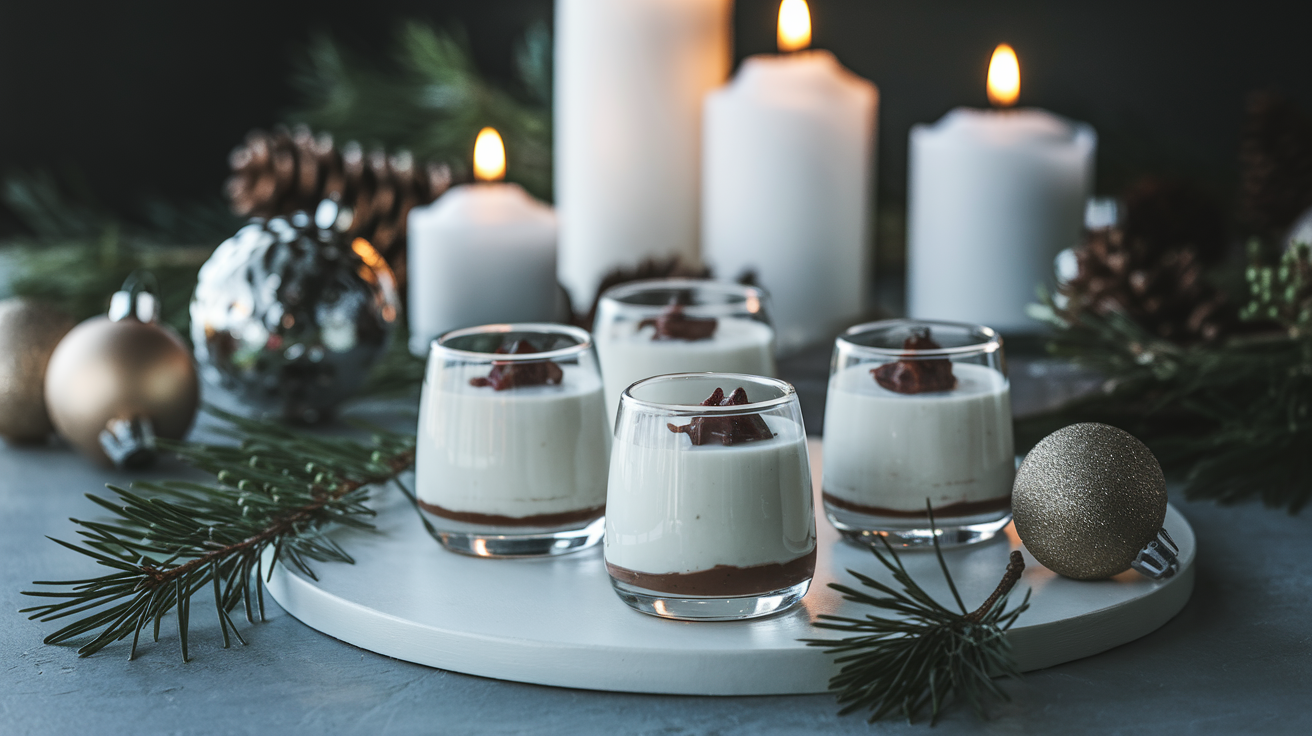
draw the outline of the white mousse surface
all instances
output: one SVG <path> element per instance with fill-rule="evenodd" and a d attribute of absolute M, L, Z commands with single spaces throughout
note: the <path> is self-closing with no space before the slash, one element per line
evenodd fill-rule
<path fill-rule="evenodd" d="M 774 332 L 770 326 L 760 321 L 737 317 L 719 318 L 715 333 L 707 340 L 654 340 L 655 328 L 651 326 L 636 330 L 636 322 L 619 322 L 603 327 L 594 337 L 605 385 L 607 414 L 613 424 L 622 392 L 633 383 L 652 376 L 684 372 L 716 372 L 774 376 L 776 371 L 774 356 Z"/>
<path fill-rule="evenodd" d="M 823 490 L 830 495 L 862 505 L 901 511 L 923 511 L 927 498 L 937 507 L 954 503 L 995 499 L 1010 495 L 1014 478 L 1014 444 L 1008 379 L 988 366 L 953 363 L 957 385 L 953 390 L 904 395 L 881 387 L 870 372 L 876 366 L 868 363 L 847 367 L 830 377 L 824 427 Z"/>
<path fill-rule="evenodd" d="M 454 511 L 499 515 L 519 518 L 597 508 L 605 503 L 610 441 L 599 377 L 574 365 L 561 365 L 564 375 L 561 384 L 514 388 L 501 391 L 470 385 L 469 379 L 488 375 L 488 365 L 459 366 L 446 369 L 434 364 L 427 374 L 420 410 L 416 464 L 417 496 L 423 501 Z"/>
<path fill-rule="evenodd" d="M 605 558 L 608 563 L 634 571 L 658 574 L 702 571 L 721 565 L 740 567 L 793 561 L 815 549 L 815 527 L 806 439 L 798 424 L 784 417 L 764 416 L 775 438 L 729 446 L 717 444 L 693 445 L 688 435 L 669 432 L 662 419 L 659 427 L 644 427 L 657 433 L 629 432 L 637 437 L 617 439 L 612 458 L 607 507 Z"/>

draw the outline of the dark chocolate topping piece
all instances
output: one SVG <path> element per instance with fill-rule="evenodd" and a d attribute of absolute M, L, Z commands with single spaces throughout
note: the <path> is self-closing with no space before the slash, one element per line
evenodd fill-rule
<path fill-rule="evenodd" d="M 731 445 L 773 438 L 773 434 L 759 414 L 731 416 L 708 416 L 696 417 L 687 425 L 679 426 L 672 423 L 666 425 L 671 432 L 688 434 L 693 445 L 712 443 Z M 717 387 L 710 397 L 701 403 L 702 406 L 729 406 L 746 405 L 750 403 L 744 389 L 739 386 L 726 400 L 723 390 Z"/>
<path fill-rule="evenodd" d="M 947 358 L 925 359 L 913 359 L 909 358 L 880 366 L 870 371 L 878 384 L 891 391 L 907 394 L 952 390 L 956 385 L 956 380 L 953 374 L 951 361 Z M 929 327 L 916 330 L 904 343 L 904 350 L 933 350 L 942 347 L 931 339 Z"/>
<path fill-rule="evenodd" d="M 561 383 L 563 372 L 559 365 L 549 360 L 526 362 L 494 361 L 489 376 L 470 379 L 470 385 L 477 387 L 492 387 L 496 392 L 519 387 Z M 517 354 L 541 352 L 526 340 L 516 340 L 498 348 L 494 353 L 501 354 Z"/>
<path fill-rule="evenodd" d="M 639 330 L 650 325 L 656 329 L 652 340 L 674 340 L 697 341 L 711 338 L 717 327 L 717 319 L 713 317 L 704 318 L 690 317 L 686 315 L 677 297 L 672 299 L 670 304 L 659 316 L 642 320 L 638 326 Z"/>

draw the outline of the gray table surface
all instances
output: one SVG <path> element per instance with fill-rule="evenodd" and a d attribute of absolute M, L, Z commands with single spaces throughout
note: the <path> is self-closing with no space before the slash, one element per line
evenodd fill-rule
<path fill-rule="evenodd" d="M 128 662 L 126 645 L 115 645 L 88 659 L 78 659 L 73 647 L 41 644 L 54 625 L 28 621 L 16 611 L 34 602 L 19 593 L 37 579 L 68 579 L 99 571 L 43 537 L 72 538 L 71 516 L 95 517 L 96 509 L 82 494 L 141 476 L 105 471 L 54 445 L 35 448 L 0 447 L 0 734 L 222 734 L 417 733 L 501 734 L 572 733 L 678 734 L 925 733 L 928 725 L 889 721 L 870 726 L 859 716 L 838 717 L 831 696 L 699 698 L 580 691 L 503 682 L 422 667 L 360 650 L 303 626 L 270 602 L 270 621 L 242 629 L 251 645 L 225 651 L 205 604 L 194 607 L 190 663 L 182 664 L 173 630 Z M 983 722 L 954 709 L 933 733 L 1312 733 L 1312 515 L 1291 516 L 1252 505 L 1227 508 L 1175 499 L 1200 539 L 1195 594 L 1183 612 L 1158 631 L 1138 641 L 1087 659 L 1030 674 L 1005 686 L 1014 698 Z M 1012 376 L 1020 409 L 1048 403 L 1082 377 L 1065 375 L 1054 390 L 1050 366 L 1013 361 Z M 811 428 L 820 428 L 826 355 L 813 353 L 784 363 L 784 373 L 798 385 Z M 184 469 L 164 462 L 152 476 L 178 476 Z"/>

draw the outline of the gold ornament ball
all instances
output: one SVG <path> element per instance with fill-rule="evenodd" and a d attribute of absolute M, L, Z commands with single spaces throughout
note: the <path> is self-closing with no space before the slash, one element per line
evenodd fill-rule
<path fill-rule="evenodd" d="M 103 316 L 86 320 L 73 329 L 56 347 L 46 372 L 45 397 L 55 429 L 81 453 L 104 464 L 111 464 L 100 443 L 100 433 L 111 419 L 141 417 L 150 419 L 156 437 L 182 439 L 194 420 L 199 404 L 199 386 L 190 351 L 170 329 L 131 318 L 113 321 Z"/>
<path fill-rule="evenodd" d="M 76 324 L 72 318 L 51 305 L 26 298 L 14 298 L 0 301 L 0 435 L 12 443 L 44 441 L 53 429 L 44 398 L 44 377 L 51 354 L 60 340 Z"/>
<path fill-rule="evenodd" d="M 1105 424 L 1083 423 L 1068 426 L 1046 437 L 1031 450 L 1017 472 L 1012 498 L 1015 531 L 1038 562 L 1063 576 L 1083 580 L 1104 579 L 1126 571 L 1139 552 L 1156 537 L 1166 515 L 1167 495 L 1163 471 L 1150 450 L 1131 434 Z"/>

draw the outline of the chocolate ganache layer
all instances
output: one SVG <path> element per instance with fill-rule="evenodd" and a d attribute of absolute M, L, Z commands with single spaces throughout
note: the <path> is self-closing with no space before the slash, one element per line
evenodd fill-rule
<path fill-rule="evenodd" d="M 959 502 L 935 507 L 933 511 L 936 520 L 975 516 L 1009 510 L 1011 505 L 1011 495 L 978 501 Z M 913 510 L 901 510 L 858 504 L 825 492 L 821 495 L 825 502 L 837 507 L 853 512 L 882 517 L 928 519 L 928 514 L 925 509 Z"/>
<path fill-rule="evenodd" d="M 491 526 L 520 527 L 557 527 L 573 524 L 592 521 L 603 516 L 605 512 L 605 505 L 596 507 L 574 511 L 532 515 L 524 517 L 515 517 L 493 514 L 456 511 L 419 500 L 418 504 L 423 510 L 445 519 L 466 523 Z"/>
<path fill-rule="evenodd" d="M 785 563 L 772 563 L 743 567 L 718 565 L 710 569 L 686 573 L 650 573 L 631 570 L 607 562 L 607 570 L 614 579 L 649 591 L 684 596 L 726 597 L 758 595 L 786 589 L 813 577 L 817 554 L 814 548 L 809 553 Z"/>

